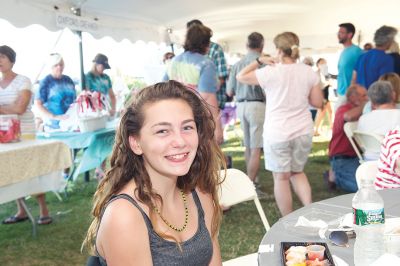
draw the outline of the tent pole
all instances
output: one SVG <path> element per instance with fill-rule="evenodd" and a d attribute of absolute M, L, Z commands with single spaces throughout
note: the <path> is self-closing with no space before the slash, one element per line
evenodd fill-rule
<path fill-rule="evenodd" d="M 79 38 L 79 50 L 80 62 L 80 66 L 81 84 L 81 91 L 85 90 L 86 89 L 85 80 L 84 66 L 83 57 L 83 53 L 82 36 L 82 31 L 78 31 L 76 32 Z"/>
<path fill-rule="evenodd" d="M 84 68 L 83 61 L 83 47 L 82 42 L 83 44 L 82 37 L 82 31 L 76 31 L 77 36 L 78 34 L 79 40 L 79 47 L 80 65 L 81 84 L 81 91 L 82 91 L 86 89 L 85 80 Z M 73 13 L 77 16 L 81 16 L 81 8 L 79 7 L 80 8 L 75 8 L 71 9 Z"/>

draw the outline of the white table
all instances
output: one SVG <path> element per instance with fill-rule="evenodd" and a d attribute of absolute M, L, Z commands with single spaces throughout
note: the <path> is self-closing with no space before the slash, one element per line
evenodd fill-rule
<path fill-rule="evenodd" d="M 80 173 L 84 173 L 101 165 L 102 162 L 108 157 L 112 150 L 114 143 L 116 129 L 119 123 L 119 119 L 114 119 L 114 120 L 107 122 L 106 128 L 95 131 L 80 133 L 82 132 L 41 132 L 37 134 L 37 139 L 50 140 L 56 140 L 61 141 L 67 145 L 72 150 L 83 150 L 83 153 L 79 161 L 75 165 L 70 172 L 70 180 L 76 180 Z"/>
<path fill-rule="evenodd" d="M 50 191 L 57 191 L 66 186 L 62 176 L 62 170 L 72 165 L 71 154 L 67 145 L 59 141 L 39 140 L 25 140 L 23 141 L 14 143 L 0 144 L 0 204 L 8 202 L 34 194 Z M 23 202 L 22 202 L 32 223 L 34 236 L 36 233 L 35 221 Z"/>
<path fill-rule="evenodd" d="M 284 223 L 286 220 L 296 218 L 309 212 L 311 208 L 318 209 L 332 213 L 336 213 L 340 216 L 352 212 L 351 202 L 354 194 L 348 194 L 336 197 L 314 203 L 299 209 L 288 215 L 282 218 L 272 226 L 270 230 L 265 234 L 260 244 L 260 251 L 258 257 L 258 264 L 263 266 L 266 265 L 281 265 L 281 257 L 280 242 L 326 242 L 332 255 L 336 255 L 347 262 L 350 265 L 354 265 L 353 260 L 354 239 L 349 240 L 350 247 L 348 248 L 335 246 L 328 241 L 322 240 L 317 236 L 306 236 L 285 230 Z M 386 218 L 400 217 L 400 189 L 393 189 L 389 190 L 378 191 L 384 200 L 385 206 L 385 214 Z"/>

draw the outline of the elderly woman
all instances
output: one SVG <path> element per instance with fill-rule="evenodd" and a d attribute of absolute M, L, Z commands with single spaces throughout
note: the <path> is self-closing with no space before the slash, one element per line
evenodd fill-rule
<path fill-rule="evenodd" d="M 64 66 L 64 61 L 60 54 L 55 53 L 50 55 L 48 64 L 51 66 L 51 74 L 47 75 L 40 83 L 40 87 L 35 97 L 35 105 L 39 112 L 41 117 L 44 121 L 45 128 L 58 129 L 60 120 L 63 120 L 67 118 L 65 114 L 71 104 L 75 101 L 76 95 L 75 86 L 71 78 L 63 74 Z"/>
<path fill-rule="evenodd" d="M 4 45 L 0 47 L 0 70 L 2 74 L 0 81 L 0 114 L 18 114 L 21 122 L 21 131 L 22 137 L 34 134 L 35 125 L 34 124 L 34 116 L 30 109 L 31 94 L 32 96 L 31 87 L 31 82 L 27 77 L 17 74 L 12 69 L 16 60 L 16 54 L 14 50 L 8 46 Z M 40 209 L 40 217 L 37 224 L 47 224 L 53 222 L 49 214 L 45 200 L 45 194 L 41 194 L 37 196 Z M 15 215 L 3 220 L 2 224 L 11 224 L 24 221 L 28 219 L 27 215 L 19 200 L 17 202 L 18 211 Z"/>
<path fill-rule="evenodd" d="M 299 56 L 299 38 L 293 32 L 283 32 L 273 39 L 278 53 L 276 58 L 265 56 L 258 58 L 239 72 L 237 78 L 240 82 L 253 85 L 260 85 L 265 91 L 267 101 L 264 128 L 264 156 L 266 169 L 273 172 L 275 200 L 282 215 L 286 215 L 292 211 L 292 198 L 290 186 L 291 182 L 298 197 L 304 205 L 312 203 L 311 190 L 307 177 L 303 171 L 312 145 L 313 125 L 310 112 L 308 110 L 309 104 L 320 109 L 323 103 L 323 97 L 320 87 L 320 81 L 318 76 L 311 67 L 302 63 L 297 63 Z M 266 64 L 267 66 L 260 68 Z"/>
<path fill-rule="evenodd" d="M 388 81 L 375 81 L 370 87 L 368 91 L 368 96 L 371 102 L 372 107 L 372 111 L 368 113 L 361 116 L 358 122 L 358 130 L 365 132 L 377 134 L 383 136 L 389 132 L 389 131 L 397 126 L 400 126 L 400 110 L 396 109 L 395 98 L 395 93 L 390 82 Z"/>
<path fill-rule="evenodd" d="M 393 129 L 400 126 L 400 110 L 396 109 L 395 98 L 395 92 L 393 89 L 392 84 L 388 81 L 375 81 L 370 87 L 368 91 L 368 96 L 372 106 L 372 111 L 361 116 L 359 120 L 357 130 L 383 136 Z M 366 160 L 375 160 L 379 159 L 379 152 L 366 150 L 364 156 Z"/>

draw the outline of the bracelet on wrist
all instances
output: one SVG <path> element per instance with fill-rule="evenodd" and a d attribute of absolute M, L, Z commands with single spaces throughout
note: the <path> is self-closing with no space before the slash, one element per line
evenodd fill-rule
<path fill-rule="evenodd" d="M 262 66 L 265 65 L 261 62 L 259 57 L 255 59 L 257 60 L 255 61 L 260 65 L 258 66 Z"/>

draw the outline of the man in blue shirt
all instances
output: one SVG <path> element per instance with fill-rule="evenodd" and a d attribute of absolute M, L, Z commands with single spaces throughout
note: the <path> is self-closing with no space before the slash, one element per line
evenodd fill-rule
<path fill-rule="evenodd" d="M 363 86 L 368 89 L 370 85 L 374 82 L 378 80 L 381 75 L 391 72 L 394 72 L 394 61 L 391 55 L 385 53 L 389 48 L 392 44 L 397 33 L 397 31 L 395 28 L 388 26 L 382 26 L 376 31 L 374 36 L 375 48 L 368 51 L 360 56 L 354 68 L 353 77 L 352 83 L 357 83 Z"/>
<path fill-rule="evenodd" d="M 349 23 L 343 23 L 339 25 L 338 37 L 339 43 L 343 44 L 344 48 L 340 56 L 338 63 L 337 91 L 338 95 L 338 99 L 335 110 L 341 105 L 346 102 L 346 96 L 347 89 L 351 83 L 352 78 L 353 70 L 358 58 L 362 54 L 362 50 L 357 46 L 352 43 L 352 39 L 355 33 L 355 28 L 353 24 Z"/>

